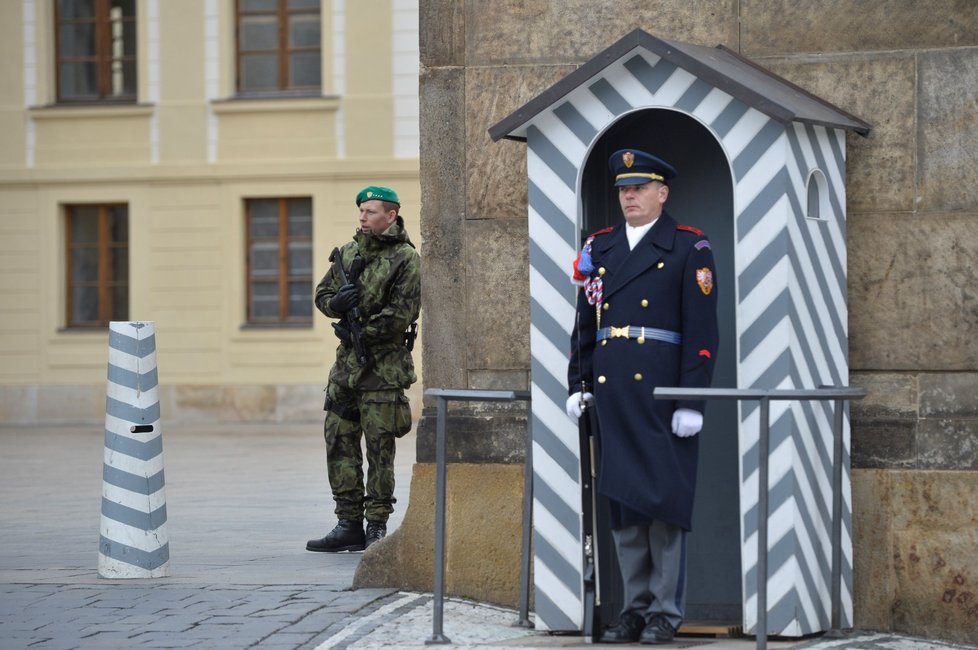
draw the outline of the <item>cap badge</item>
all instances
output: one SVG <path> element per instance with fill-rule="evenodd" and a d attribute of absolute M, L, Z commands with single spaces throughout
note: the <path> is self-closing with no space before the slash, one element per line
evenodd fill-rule
<path fill-rule="evenodd" d="M 633 152 L 628 151 L 628 152 L 623 153 L 622 157 L 623 163 L 627 169 L 633 166 L 635 157 Z"/>
<path fill-rule="evenodd" d="M 708 295 L 711 293 L 713 286 L 713 274 L 711 269 L 707 267 L 696 270 L 696 281 L 701 290 L 704 295 Z"/>
<path fill-rule="evenodd" d="M 367 198 L 369 199 L 371 198 L 373 194 L 372 191 L 368 191 L 366 194 Z"/>

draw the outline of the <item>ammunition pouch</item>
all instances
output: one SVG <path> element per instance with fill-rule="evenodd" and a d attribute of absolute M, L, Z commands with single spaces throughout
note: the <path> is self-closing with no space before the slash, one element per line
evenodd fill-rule
<path fill-rule="evenodd" d="M 412 420 L 409 401 L 406 395 L 400 390 L 380 390 L 378 391 L 364 391 L 362 401 L 364 412 L 363 428 L 365 432 L 370 429 L 380 432 L 393 434 L 397 438 L 403 437 L 412 429 Z"/>

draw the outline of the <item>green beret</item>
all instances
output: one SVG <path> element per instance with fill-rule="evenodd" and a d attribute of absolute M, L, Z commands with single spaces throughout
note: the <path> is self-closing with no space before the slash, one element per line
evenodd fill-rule
<path fill-rule="evenodd" d="M 387 187 L 371 185 L 364 188 L 357 195 L 355 204 L 359 207 L 362 202 L 370 200 L 378 200 L 390 202 L 400 205 L 399 197 L 393 189 Z"/>

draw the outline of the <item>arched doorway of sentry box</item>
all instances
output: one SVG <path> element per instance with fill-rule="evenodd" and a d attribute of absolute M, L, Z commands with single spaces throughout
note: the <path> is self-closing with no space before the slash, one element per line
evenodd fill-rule
<path fill-rule="evenodd" d="M 671 163 L 680 174 L 669 182 L 670 194 L 665 210 L 679 222 L 701 229 L 709 236 L 716 266 L 720 341 L 714 375 L 714 386 L 736 386 L 736 308 L 734 258 L 734 216 L 732 172 L 726 154 L 711 131 L 691 115 L 673 109 L 647 108 L 627 113 L 610 125 L 596 140 L 587 157 L 581 177 L 580 202 L 581 242 L 591 233 L 622 221 L 622 214 L 607 161 L 615 150 L 633 148 L 652 153 Z M 688 563 L 687 620 L 713 621 L 739 625 L 742 615 L 738 472 L 737 404 L 732 401 L 707 402 L 704 428 L 700 434 L 700 458 L 692 534 L 688 536 Z M 620 609 L 622 588 L 607 522 L 607 504 L 599 501 L 598 523 L 602 597 L 601 624 L 612 622 Z"/>

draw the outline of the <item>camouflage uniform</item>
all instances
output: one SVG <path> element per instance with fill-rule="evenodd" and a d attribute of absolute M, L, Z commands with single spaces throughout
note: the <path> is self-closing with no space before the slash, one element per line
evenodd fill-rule
<path fill-rule="evenodd" d="M 356 255 L 364 257 L 364 267 L 355 282 L 360 294 L 361 325 L 371 362 L 362 368 L 351 345 L 340 343 L 328 380 L 324 432 L 327 449 L 327 468 L 338 519 L 386 523 L 393 508 L 395 438 L 405 435 L 411 429 L 411 412 L 404 390 L 417 380 L 411 354 L 405 345 L 405 331 L 417 320 L 420 309 L 420 257 L 407 236 L 402 218 L 398 216 L 395 222 L 380 235 L 358 231 L 352 240 L 340 249 L 343 267 L 348 275 Z M 342 284 L 334 264 L 316 288 L 315 305 L 329 318 L 342 318 L 329 308 L 329 302 Z M 366 487 L 364 481 L 361 435 L 365 436 L 368 467 Z"/>

